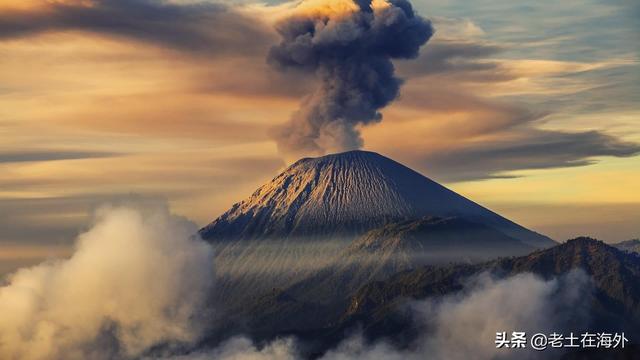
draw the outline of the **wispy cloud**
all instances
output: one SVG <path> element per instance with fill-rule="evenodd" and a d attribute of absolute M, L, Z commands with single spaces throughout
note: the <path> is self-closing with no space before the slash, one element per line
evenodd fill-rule
<path fill-rule="evenodd" d="M 640 144 L 622 141 L 614 137 L 595 131 L 574 133 L 557 131 L 529 130 L 505 136 L 506 140 L 499 140 L 491 142 L 482 142 L 467 144 L 459 149 L 440 153 L 435 153 L 425 158 L 425 167 L 438 174 L 444 179 L 449 181 L 483 179 L 494 177 L 512 177 L 511 172 L 519 170 L 559 168 L 590 165 L 596 163 L 598 157 L 608 156 L 623 157 L 630 157 L 640 154 Z"/>
<path fill-rule="evenodd" d="M 32 150 L 24 151 L 20 151 L 0 152 L 0 163 L 30 162 L 49 161 L 61 160 L 84 159 L 118 156 L 118 153 L 80 151 L 66 150 L 55 150 L 44 150 L 36 151 Z"/>
<path fill-rule="evenodd" d="M 0 16 L 0 38 L 9 38 L 22 37 L 40 33 L 67 31 L 84 31 L 152 43 L 180 50 L 206 53 L 209 56 L 219 54 L 252 54 L 269 45 L 271 30 L 257 18 L 253 18 L 237 11 L 232 7 L 219 3 L 204 2 L 180 4 L 161 1 L 139 0 L 91 0 L 74 2 L 52 2 L 42 1 L 40 6 L 35 6 L 29 9 L 4 10 Z"/>

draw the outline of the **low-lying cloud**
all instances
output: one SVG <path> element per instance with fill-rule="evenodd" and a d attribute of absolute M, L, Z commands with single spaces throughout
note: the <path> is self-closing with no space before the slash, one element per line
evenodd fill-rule
<path fill-rule="evenodd" d="M 497 348 L 494 343 L 496 332 L 526 331 L 528 335 L 537 332 L 560 332 L 568 326 L 580 326 L 586 318 L 585 313 L 586 309 L 582 304 L 585 294 L 590 291 L 589 279 L 583 272 L 579 271 L 547 281 L 529 273 L 521 274 L 500 280 L 484 274 L 468 285 L 465 291 L 455 295 L 417 302 L 412 305 L 415 315 L 424 325 L 425 331 L 412 349 L 400 351 L 385 343 L 376 343 L 370 346 L 356 338 L 349 341 L 325 355 L 324 360 L 369 359 L 409 359 L 460 360 L 472 358 L 521 359 L 545 357 L 553 352 L 542 353 L 528 349 L 520 350 Z"/>
<path fill-rule="evenodd" d="M 133 206 L 103 207 L 97 211 L 95 222 L 92 228 L 78 237 L 74 253 L 69 259 L 46 262 L 34 267 L 21 269 L 8 277 L 7 284 L 0 289 L 0 358 L 8 359 L 125 359 L 140 355 L 154 345 L 196 341 L 207 321 L 206 299 L 214 283 L 213 249 L 195 236 L 197 228 L 188 220 L 170 214 L 166 208 L 158 207 L 144 209 Z"/>
<path fill-rule="evenodd" d="M 568 331 L 580 331 L 586 325 L 588 309 L 585 295 L 589 294 L 591 288 L 588 276 L 583 271 L 579 270 L 557 278 L 546 281 L 530 273 L 521 274 L 502 280 L 497 280 L 485 274 L 480 276 L 472 286 L 465 292 L 439 300 L 416 303 L 413 308 L 432 330 L 423 337 L 424 341 L 420 346 L 422 354 L 429 354 L 434 359 L 467 359 L 472 355 L 479 358 L 539 358 L 545 354 L 530 349 L 520 350 L 497 348 L 494 343 L 496 332 L 523 331 L 530 335 L 537 332 L 546 333 Z M 552 354 L 550 349 L 546 355 Z"/>
<path fill-rule="evenodd" d="M 496 348 L 494 341 L 497 332 L 523 331 L 530 335 L 538 332 L 545 333 L 582 330 L 588 320 L 588 302 L 584 301 L 591 292 L 590 280 L 583 271 L 578 270 L 557 278 L 545 280 L 529 273 L 520 274 L 504 279 L 498 279 L 487 274 L 482 274 L 469 283 L 462 292 L 449 296 L 414 302 L 410 305 L 415 319 L 424 326 L 424 332 L 413 345 L 406 349 L 399 349 L 385 341 L 369 343 L 360 335 L 351 336 L 323 355 L 320 360 L 384 360 L 405 359 L 462 360 L 471 358 L 494 359 L 537 359 L 558 356 L 558 349 L 552 349 L 542 352 L 532 350 L 528 344 L 526 349 L 514 349 Z M 235 337 L 213 350 L 197 352 L 187 355 L 166 357 L 170 359 L 193 360 L 216 359 L 225 360 L 256 359 L 295 360 L 304 358 L 300 353 L 300 345 L 292 338 L 279 339 L 263 346 L 257 346 L 246 337 Z"/>

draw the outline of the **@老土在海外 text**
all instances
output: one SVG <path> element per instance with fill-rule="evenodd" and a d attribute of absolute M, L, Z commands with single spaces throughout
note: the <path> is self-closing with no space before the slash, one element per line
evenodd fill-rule
<path fill-rule="evenodd" d="M 526 332 L 520 331 L 515 331 L 510 333 L 504 332 L 496 332 L 495 344 L 497 348 L 530 348 L 540 351 L 550 348 L 594 348 L 617 349 L 622 349 L 629 340 L 626 338 L 624 333 L 591 332 L 577 333 L 572 332 L 565 334 L 553 332 L 548 334 L 544 333 L 535 333 L 529 336 Z"/>

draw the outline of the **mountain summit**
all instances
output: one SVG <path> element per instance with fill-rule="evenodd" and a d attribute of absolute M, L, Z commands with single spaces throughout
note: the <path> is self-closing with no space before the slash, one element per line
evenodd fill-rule
<path fill-rule="evenodd" d="M 306 158 L 299 160 L 269 182 L 258 189 L 248 198 L 236 204 L 221 216 L 201 230 L 202 237 L 206 239 L 306 238 L 337 237 L 351 238 L 392 222 L 420 219 L 425 216 L 438 217 L 455 217 L 489 226 L 509 236 L 533 247 L 545 247 L 554 245 L 553 240 L 531 231 L 463 197 L 405 166 L 377 153 L 365 151 L 350 151 L 316 158 Z"/>

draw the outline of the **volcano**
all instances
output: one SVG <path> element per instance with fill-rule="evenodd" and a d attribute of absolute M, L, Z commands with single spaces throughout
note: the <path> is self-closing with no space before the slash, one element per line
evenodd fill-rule
<path fill-rule="evenodd" d="M 306 158 L 299 160 L 269 182 L 258 189 L 248 198 L 236 204 L 229 210 L 201 230 L 200 234 L 205 239 L 213 242 L 234 240 L 269 239 L 316 239 L 329 238 L 350 240 L 369 231 L 391 223 L 417 220 L 425 217 L 456 218 L 487 226 L 517 241 L 537 249 L 552 246 L 556 243 L 547 237 L 527 229 L 463 197 L 409 168 L 377 153 L 365 151 L 350 151 L 316 158 Z"/>
<path fill-rule="evenodd" d="M 216 248 L 217 301 L 234 309 L 230 313 L 238 312 L 274 289 L 291 288 L 290 295 L 302 300 L 313 298 L 327 304 L 335 304 L 367 282 L 383 279 L 395 273 L 424 266 L 453 262 L 473 263 L 506 256 L 519 256 L 556 244 L 553 240 L 525 228 L 459 195 L 413 170 L 377 153 L 362 151 L 352 151 L 315 158 L 301 159 L 201 230 L 200 235 Z"/>

